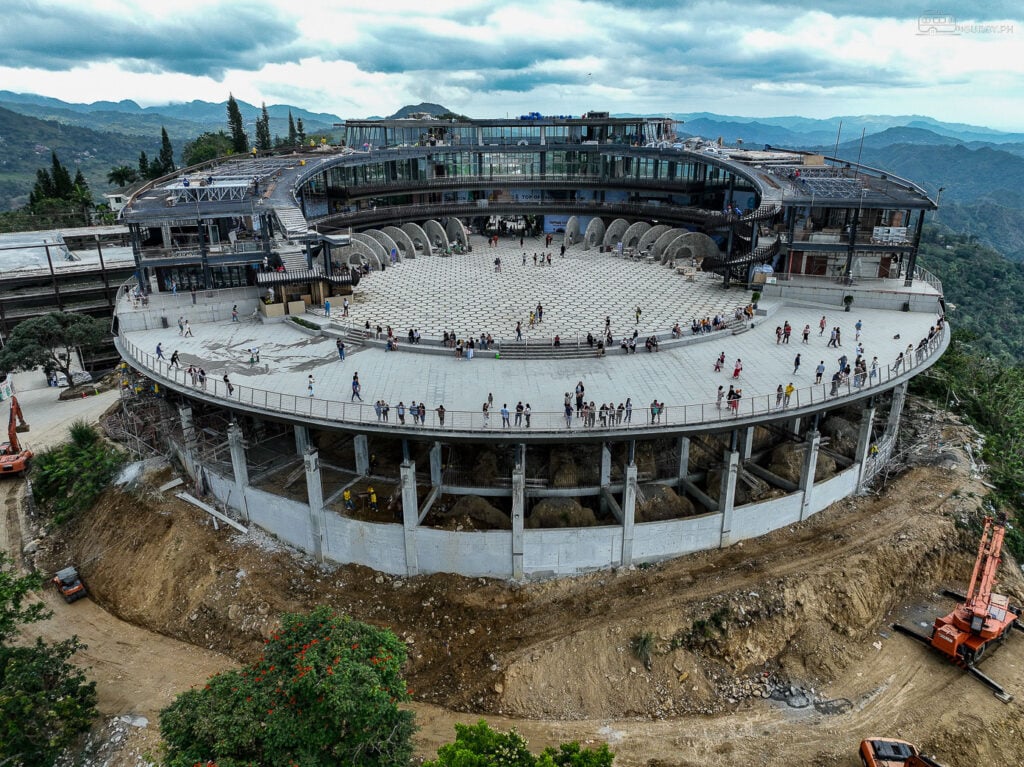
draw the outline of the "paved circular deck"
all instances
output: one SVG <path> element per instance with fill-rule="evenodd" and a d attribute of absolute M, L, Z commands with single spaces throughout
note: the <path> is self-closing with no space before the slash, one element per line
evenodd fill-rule
<path fill-rule="evenodd" d="M 688 331 L 691 319 L 723 314 L 731 319 L 736 307 L 747 304 L 751 294 L 744 289 L 723 290 L 720 276 L 699 273 L 693 282 L 666 265 L 622 257 L 574 246 L 561 258 L 557 241 L 546 251 L 552 254 L 552 266 L 534 265 L 533 254 L 543 252 L 544 237 L 527 238 L 520 249 L 518 239 L 502 239 L 497 248 L 488 246 L 484 237 L 472 237 L 473 253 L 450 256 L 419 256 L 363 278 L 354 294 L 350 315 L 355 324 L 390 325 L 399 336 L 416 327 L 424 337 L 438 337 L 453 329 L 460 338 L 479 337 L 481 332 L 505 339 L 514 338 L 516 321 L 521 322 L 525 339 L 553 338 L 556 334 L 567 341 L 591 332 L 603 336 L 606 316 L 611 318 L 611 330 L 616 340 L 638 328 L 643 337 L 657 332 L 663 340 L 677 321 Z M 529 313 L 539 304 L 543 307 L 543 322 L 531 330 L 528 326 Z M 332 315 L 339 316 L 341 299 L 333 301 Z M 635 307 L 643 309 L 639 324 L 635 323 Z M 501 258 L 501 273 L 495 271 L 494 259 Z M 527 266 L 522 265 L 524 251 L 527 256 Z"/>

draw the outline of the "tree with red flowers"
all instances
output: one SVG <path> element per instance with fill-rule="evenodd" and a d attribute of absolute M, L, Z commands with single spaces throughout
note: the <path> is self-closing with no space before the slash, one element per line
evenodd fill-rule
<path fill-rule="evenodd" d="M 320 607 L 308 614 L 284 614 L 281 629 L 266 642 L 262 656 L 245 668 L 213 676 L 204 687 L 185 692 L 161 712 L 160 729 L 168 748 L 168 767 L 185 767 L 212 762 L 219 767 L 258 765 L 384 767 L 407 764 L 412 753 L 411 737 L 415 729 L 412 712 L 400 710 L 397 704 L 410 698 L 400 671 L 406 660 L 405 645 L 391 633 L 334 613 L 329 607 Z"/>

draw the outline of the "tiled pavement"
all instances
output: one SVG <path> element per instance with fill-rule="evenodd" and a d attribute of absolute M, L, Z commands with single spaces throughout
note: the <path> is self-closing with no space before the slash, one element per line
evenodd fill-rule
<path fill-rule="evenodd" d="M 424 401 L 431 412 L 441 403 L 451 412 L 465 410 L 477 416 L 489 392 L 495 396 L 490 428 L 500 425 L 499 408 L 529 402 L 535 413 L 561 411 L 564 393 L 584 381 L 587 401 L 620 403 L 630 396 L 638 409 L 657 399 L 672 411 L 680 406 L 714 402 L 719 384 L 742 386 L 745 398 L 773 399 L 777 386 L 792 381 L 799 391 L 811 386 L 818 360 L 825 360 L 827 382 L 842 354 L 855 358 L 855 322 L 864 320 L 863 349 L 868 360 L 877 354 L 883 371 L 909 343 L 917 344 L 937 318 L 931 314 L 859 309 L 848 313 L 838 309 L 779 305 L 752 330 L 735 336 L 723 331 L 709 341 L 648 353 L 642 347 L 632 356 L 613 348 L 604 358 L 508 360 L 479 353 L 472 361 L 456 360 L 453 354 L 422 354 L 366 348 L 339 362 L 333 339 L 306 337 L 288 323 L 268 325 L 226 322 L 193 324 L 195 338 L 179 338 L 176 329 L 127 332 L 128 340 L 150 354 L 161 341 L 166 358 L 179 349 L 183 366 L 202 365 L 212 381 L 228 371 L 234 384 L 301 398 L 306 396 L 308 375 L 314 374 L 316 411 L 328 400 L 349 403 L 352 374 L 358 371 L 365 403 L 383 399 L 393 405 Z M 539 300 L 545 305 L 544 334 L 563 329 L 566 337 L 578 327 L 602 330 L 604 314 L 612 314 L 614 331 L 623 324 L 632 329 L 631 309 L 638 303 L 643 307 L 642 335 L 655 326 L 663 339 L 670 322 L 689 319 L 688 303 L 729 297 L 701 313 L 713 313 L 748 298 L 745 290 L 722 291 L 710 283 L 687 283 L 666 267 L 629 262 L 590 252 L 575 253 L 545 268 L 529 266 L 503 261 L 502 275 L 493 274 L 494 249 L 476 247 L 471 255 L 415 260 L 369 278 L 364 296 L 385 295 L 378 317 L 401 333 L 412 323 L 431 336 L 457 315 L 456 331 L 476 334 L 500 326 Z M 842 327 L 843 348 L 827 349 L 828 336 L 818 336 L 818 320 Z M 795 331 L 789 345 L 775 344 L 775 327 L 788 319 Z M 444 288 L 446 279 L 461 290 L 467 301 L 457 303 Z M 727 366 L 720 374 L 712 371 L 714 359 L 724 350 Z M 418 268 L 431 259 L 438 262 L 432 276 L 418 274 Z M 261 364 L 249 366 L 249 348 L 260 347 Z M 800 331 L 806 323 L 813 327 L 809 345 L 801 344 Z M 732 380 L 732 365 L 740 357 L 745 367 L 738 380 Z M 367 298 L 358 302 L 359 312 L 378 303 Z M 795 354 L 803 355 L 799 372 L 792 373 Z M 500 281 L 508 280 L 515 290 L 497 291 Z M 521 307 L 510 295 L 530 295 Z M 411 289 L 393 288 L 401 279 L 409 282 Z M 440 291 L 449 299 L 427 299 Z M 717 417 L 712 403 L 706 410 L 711 418 Z M 373 420 L 373 412 L 364 412 L 360 418 Z"/>

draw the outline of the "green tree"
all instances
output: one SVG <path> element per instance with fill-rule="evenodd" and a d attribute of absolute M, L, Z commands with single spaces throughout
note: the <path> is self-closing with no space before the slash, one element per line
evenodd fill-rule
<path fill-rule="evenodd" d="M 231 138 L 223 131 L 216 132 L 205 132 L 186 144 L 183 149 L 183 162 L 187 167 L 229 155 L 234 152 Z"/>
<path fill-rule="evenodd" d="M 306 136 L 304 128 L 304 124 L 302 118 L 298 117 L 296 125 L 296 133 L 297 143 L 300 145 L 304 145 Z"/>
<path fill-rule="evenodd" d="M 107 182 L 118 187 L 124 187 L 134 182 L 138 179 L 138 174 L 136 170 L 126 165 L 122 165 L 111 168 L 107 175 Z"/>
<path fill-rule="evenodd" d="M 0 354 L 0 370 L 12 372 L 35 369 L 39 367 L 60 371 L 72 382 L 71 365 L 76 348 L 89 349 L 101 343 L 109 334 L 108 322 L 82 314 L 65 312 L 52 312 L 20 323 L 10 333 Z"/>
<path fill-rule="evenodd" d="M 233 152 L 243 154 L 249 152 L 249 141 L 244 128 L 243 120 L 240 109 L 232 94 L 229 94 L 227 105 L 228 126 L 231 137 Z"/>
<path fill-rule="evenodd" d="M 558 749 L 548 748 L 536 756 L 529 751 L 527 740 L 513 729 L 507 732 L 500 732 L 492 729 L 482 720 L 474 725 L 455 724 L 456 740 L 438 749 L 438 759 L 425 762 L 424 767 L 611 767 L 615 756 L 604 744 L 596 749 L 584 749 L 576 742 L 561 744 Z"/>
<path fill-rule="evenodd" d="M 265 103 L 263 101 L 261 114 L 256 123 L 256 148 L 261 151 L 269 151 L 272 147 L 272 143 L 269 122 L 270 118 Z"/>
<path fill-rule="evenodd" d="M 220 767 L 241 767 L 248 764 L 273 765 L 380 767 L 407 765 L 412 752 L 413 714 L 396 706 L 409 697 L 399 671 L 406 660 L 405 645 L 391 633 L 336 614 L 324 605 L 308 614 L 284 614 L 281 631 L 266 642 L 263 655 L 244 669 L 213 676 L 204 688 L 187 691 L 161 712 L 160 729 L 168 750 L 167 767 L 187 767 L 212 760 Z"/>
<path fill-rule="evenodd" d="M 175 171 L 176 167 L 174 160 L 173 148 L 165 127 L 161 128 L 161 146 L 158 157 L 159 171 L 155 176 L 166 175 Z"/>
<path fill-rule="evenodd" d="M 295 146 L 298 141 L 298 136 L 295 124 L 291 110 L 289 108 L 288 117 L 288 134 L 287 141 L 289 146 Z"/>
<path fill-rule="evenodd" d="M 84 673 L 70 663 L 70 658 L 85 646 L 75 637 L 53 644 L 37 639 L 35 644 L 11 643 L 23 625 L 47 619 L 51 614 L 41 602 L 31 601 L 31 592 L 42 586 L 38 576 L 18 574 L 8 556 L 0 551 L 0 764 L 22 767 L 50 767 L 64 749 L 89 728 L 95 716 L 95 684 L 86 680 Z"/>
<path fill-rule="evenodd" d="M 145 151 L 141 151 L 138 162 L 138 172 L 140 177 L 145 179 L 150 178 L 150 173 L 151 173 L 149 161 Z"/>
<path fill-rule="evenodd" d="M 60 161 L 55 151 L 51 153 L 51 177 L 53 181 L 53 188 L 54 192 L 53 197 L 66 200 L 71 198 L 74 188 L 74 184 L 68 170 Z"/>

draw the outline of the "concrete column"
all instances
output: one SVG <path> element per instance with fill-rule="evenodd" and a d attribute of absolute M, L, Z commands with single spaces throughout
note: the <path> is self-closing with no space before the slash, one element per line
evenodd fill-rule
<path fill-rule="evenodd" d="M 678 478 L 680 483 L 687 478 L 689 471 L 690 443 L 690 438 L 686 437 L 680 437 L 678 441 L 679 450 Z"/>
<path fill-rule="evenodd" d="M 229 425 L 227 433 L 232 465 L 235 490 L 237 500 L 235 507 L 239 512 L 245 522 L 249 522 L 249 517 L 245 493 L 249 480 L 245 448 L 242 431 L 239 425 L 233 422 Z"/>
<path fill-rule="evenodd" d="M 859 463 L 858 483 L 858 487 L 864 478 L 870 455 L 871 437 L 875 412 L 875 406 L 867 406 L 862 411 L 861 421 L 855 460 Z"/>
<path fill-rule="evenodd" d="M 807 433 L 807 446 L 799 484 L 802 495 L 800 515 L 800 520 L 806 519 L 810 514 L 816 468 L 821 439 L 820 432 L 812 430 Z"/>
<path fill-rule="evenodd" d="M 523 463 L 516 463 L 512 473 L 512 512 L 511 516 L 512 530 L 512 564 L 513 578 L 520 581 L 524 576 L 524 528 L 525 506 L 525 469 Z"/>
<path fill-rule="evenodd" d="M 364 476 L 369 475 L 369 459 L 368 440 L 366 435 L 359 434 L 354 437 L 355 469 L 357 474 Z"/>
<path fill-rule="evenodd" d="M 326 523 L 323 500 L 323 494 L 318 452 L 315 448 L 309 447 L 303 455 L 307 487 L 309 510 L 310 532 L 313 549 L 312 553 L 318 562 L 324 562 L 323 545 Z"/>
<path fill-rule="evenodd" d="M 310 436 L 308 427 L 296 424 L 294 427 L 294 432 L 297 454 L 302 455 L 306 454 L 310 447 Z"/>
<path fill-rule="evenodd" d="M 609 443 L 604 442 L 601 447 L 600 486 L 605 487 L 610 484 L 611 466 L 612 457 Z"/>
<path fill-rule="evenodd" d="M 720 546 L 725 547 L 731 545 L 731 526 L 735 501 L 736 484 L 739 472 L 740 452 L 736 450 L 725 451 L 724 457 L 725 465 L 722 472 L 719 496 L 719 510 L 722 515 L 720 538 Z"/>
<path fill-rule="evenodd" d="M 744 429 L 741 434 L 741 456 L 742 460 L 747 460 L 751 459 L 754 436 L 754 427 L 751 426 Z"/>
<path fill-rule="evenodd" d="M 903 382 L 895 387 L 892 391 L 892 399 L 886 427 L 886 435 L 895 438 L 899 429 L 899 424 L 908 389 L 908 382 Z"/>
<path fill-rule="evenodd" d="M 637 490 L 637 479 L 638 471 L 635 463 L 630 463 L 626 468 L 622 507 L 623 538 L 621 563 L 623 567 L 632 565 L 633 544 Z"/>
<path fill-rule="evenodd" d="M 178 409 L 179 417 L 183 434 L 183 443 L 186 462 L 186 470 L 193 479 L 198 479 L 197 452 L 197 442 L 191 406 L 181 405 Z"/>
<path fill-rule="evenodd" d="M 429 458 L 431 485 L 439 488 L 442 484 L 442 446 L 440 442 L 435 442 L 430 449 Z"/>
<path fill-rule="evenodd" d="M 419 520 L 419 513 L 415 474 L 415 463 L 411 461 L 404 461 L 400 467 L 400 480 L 407 576 L 413 576 L 418 574 L 418 559 L 416 545 L 416 530 Z"/>
<path fill-rule="evenodd" d="M 797 417 L 792 419 L 791 426 L 791 433 L 796 436 L 799 436 L 800 432 L 801 424 L 801 418 Z"/>

